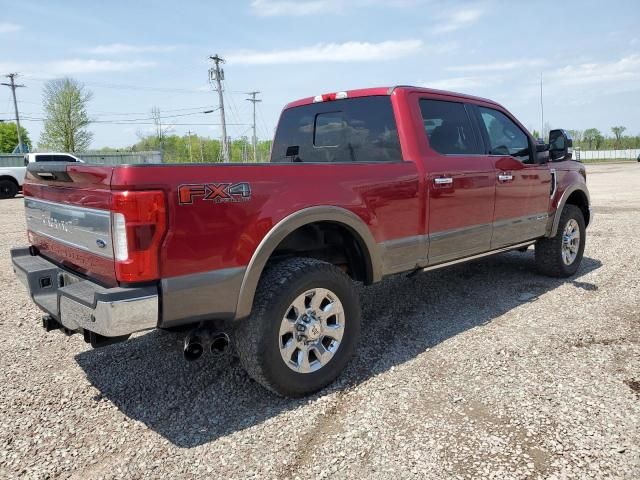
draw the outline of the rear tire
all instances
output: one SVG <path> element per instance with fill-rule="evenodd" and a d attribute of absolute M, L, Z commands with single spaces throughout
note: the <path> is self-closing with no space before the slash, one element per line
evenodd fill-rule
<path fill-rule="evenodd" d="M 535 260 L 538 271 L 545 275 L 555 277 L 568 277 L 576 273 L 580 265 L 584 252 L 586 236 L 585 220 L 581 209 L 574 205 L 568 204 L 562 210 L 557 233 L 554 237 L 539 239 L 535 245 Z"/>
<path fill-rule="evenodd" d="M 239 322 L 234 333 L 235 344 L 241 363 L 250 376 L 262 385 L 280 396 L 299 397 L 315 392 L 335 380 L 348 363 L 355 349 L 360 333 L 360 308 L 358 296 L 351 280 L 345 273 L 333 265 L 319 260 L 308 258 L 294 258 L 273 265 L 264 272 L 257 289 L 251 315 Z"/>
<path fill-rule="evenodd" d="M 12 198 L 16 196 L 19 190 L 18 185 L 13 181 L 8 179 L 0 180 L 0 199 L 7 199 Z"/>

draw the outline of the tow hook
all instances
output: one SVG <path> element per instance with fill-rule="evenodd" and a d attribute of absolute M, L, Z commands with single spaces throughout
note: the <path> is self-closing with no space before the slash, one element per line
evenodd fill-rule
<path fill-rule="evenodd" d="M 220 356 L 228 352 L 230 343 L 229 336 L 224 332 L 214 330 L 210 327 L 200 326 L 188 333 L 184 340 L 183 353 L 185 360 L 190 361 L 198 360 L 203 354 L 208 349 L 213 356 Z"/>

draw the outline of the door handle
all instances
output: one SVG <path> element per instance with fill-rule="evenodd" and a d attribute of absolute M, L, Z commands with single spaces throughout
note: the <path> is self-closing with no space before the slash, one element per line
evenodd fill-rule
<path fill-rule="evenodd" d="M 433 179 L 434 184 L 437 185 L 449 185 L 453 184 L 453 178 L 449 177 L 438 177 Z"/>
<path fill-rule="evenodd" d="M 505 172 L 501 172 L 503 173 L 498 174 L 498 180 L 501 182 L 508 182 L 513 180 L 513 175 L 509 173 Z"/>

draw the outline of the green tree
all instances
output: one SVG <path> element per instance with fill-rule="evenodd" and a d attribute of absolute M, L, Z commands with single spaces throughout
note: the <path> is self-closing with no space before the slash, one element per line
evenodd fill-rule
<path fill-rule="evenodd" d="M 600 132 L 597 128 L 589 128 L 584 131 L 583 136 L 584 141 L 587 142 L 589 149 L 592 149 L 595 144 L 597 149 L 599 145 L 602 142 L 603 138 Z"/>
<path fill-rule="evenodd" d="M 615 127 L 611 127 L 611 132 L 612 131 L 615 137 L 615 147 L 618 148 L 623 134 L 626 130 L 626 126 L 613 126 Z"/>
<path fill-rule="evenodd" d="M 14 149 L 18 144 L 17 125 L 13 122 L 9 122 L 5 123 L 0 123 L 0 153 L 12 153 Z M 31 148 L 31 141 L 25 128 L 21 126 L 20 130 L 23 143 Z"/>
<path fill-rule="evenodd" d="M 64 78 L 47 82 L 44 87 L 43 94 L 43 106 L 46 116 L 43 130 L 39 142 L 39 147 L 43 149 L 68 152 L 74 152 L 87 150 L 94 135 L 87 128 L 91 122 L 87 112 L 87 106 L 92 97 L 92 92 L 86 89 L 84 85 L 71 78 Z"/>

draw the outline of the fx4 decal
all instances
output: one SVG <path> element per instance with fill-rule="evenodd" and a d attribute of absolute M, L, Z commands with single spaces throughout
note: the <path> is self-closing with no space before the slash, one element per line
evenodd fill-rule
<path fill-rule="evenodd" d="M 178 186 L 178 201 L 180 205 L 184 205 L 193 204 L 195 199 L 200 199 L 216 203 L 249 201 L 251 197 L 251 188 L 249 183 L 245 182 L 232 184 L 228 183 L 187 184 Z"/>

